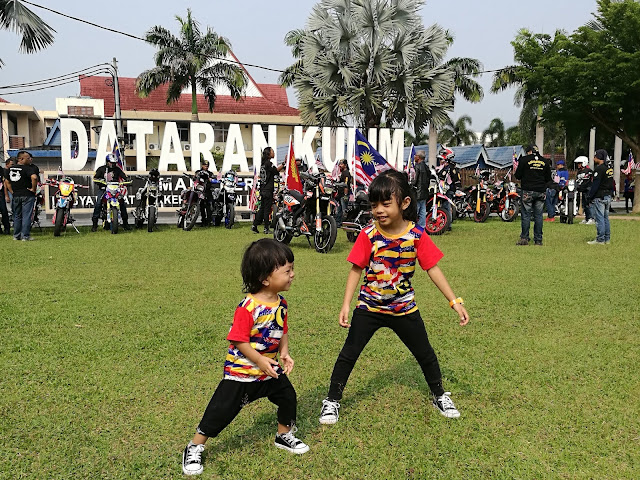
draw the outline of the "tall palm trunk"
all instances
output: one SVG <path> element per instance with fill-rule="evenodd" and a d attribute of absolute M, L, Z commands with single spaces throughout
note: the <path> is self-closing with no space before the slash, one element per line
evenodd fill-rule
<path fill-rule="evenodd" d="M 432 120 L 429 124 L 429 156 L 428 161 L 430 166 L 436 166 L 437 160 L 437 130 Z"/>
<path fill-rule="evenodd" d="M 198 120 L 197 97 L 196 84 L 195 79 L 191 79 L 192 101 L 192 112 L 191 119 L 193 122 L 197 122 Z"/>

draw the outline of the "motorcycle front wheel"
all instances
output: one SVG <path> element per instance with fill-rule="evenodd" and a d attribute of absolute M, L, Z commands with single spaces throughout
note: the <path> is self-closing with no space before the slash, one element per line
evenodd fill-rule
<path fill-rule="evenodd" d="M 335 243 L 337 235 L 337 225 L 334 217 L 326 214 L 322 214 L 321 221 L 321 225 L 320 229 L 316 230 L 314 234 L 314 243 L 316 251 L 320 253 L 327 253 L 331 250 Z"/>
<path fill-rule="evenodd" d="M 569 224 L 573 224 L 574 222 L 574 215 L 575 211 L 574 206 L 574 200 L 573 198 L 569 198 L 568 202 L 567 223 Z"/>
<path fill-rule="evenodd" d="M 506 222 L 510 222 L 514 221 L 517 217 L 519 213 L 519 207 L 518 202 L 514 201 L 510 201 L 509 208 L 502 211 L 500 216 L 502 220 Z"/>
<path fill-rule="evenodd" d="M 65 210 L 64 208 L 58 208 L 56 211 L 56 218 L 54 228 L 54 236 L 60 236 L 62 230 L 64 226 Z"/>
<path fill-rule="evenodd" d="M 184 222 L 184 231 L 190 231 L 194 227 L 197 221 L 199 214 L 199 202 L 195 202 L 190 205 L 185 215 Z"/>
<path fill-rule="evenodd" d="M 287 230 L 282 228 L 278 220 L 281 216 L 277 215 L 275 225 L 273 232 L 274 238 L 279 243 L 289 244 L 292 238 L 292 234 L 290 234 Z"/>
<path fill-rule="evenodd" d="M 156 206 L 152 205 L 150 205 L 148 209 L 148 232 L 152 232 L 156 222 Z"/>
<path fill-rule="evenodd" d="M 446 230 L 449 220 L 447 212 L 441 208 L 437 208 L 435 216 L 432 214 L 432 209 L 428 209 L 428 212 L 426 218 L 425 230 L 428 235 L 442 235 Z"/>
<path fill-rule="evenodd" d="M 479 211 L 474 209 L 474 221 L 478 223 L 481 223 L 486 221 L 488 217 L 490 212 L 489 205 L 487 202 L 481 202 L 480 205 Z"/>
<path fill-rule="evenodd" d="M 118 208 L 114 206 L 113 205 L 110 209 L 110 221 L 111 233 L 113 234 L 117 234 L 118 232 L 119 225 L 118 218 Z"/>

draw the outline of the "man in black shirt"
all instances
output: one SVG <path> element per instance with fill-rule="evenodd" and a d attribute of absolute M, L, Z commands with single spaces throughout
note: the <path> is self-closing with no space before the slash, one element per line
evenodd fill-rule
<path fill-rule="evenodd" d="M 107 154 L 106 159 L 106 164 L 97 169 L 94 175 L 94 180 L 102 180 L 106 182 L 117 181 L 126 181 L 128 176 L 116 164 L 116 160 L 114 154 Z M 92 232 L 97 231 L 97 227 L 102 207 L 102 201 L 106 188 L 102 183 L 97 192 L 96 201 L 92 217 Z M 128 220 L 128 215 L 123 197 L 120 200 L 120 212 L 122 219 L 124 229 L 129 231 Z"/>
<path fill-rule="evenodd" d="M 251 229 L 254 233 L 258 233 L 258 227 L 264 220 L 264 234 L 270 234 L 269 228 L 270 214 L 272 209 L 274 193 L 274 182 L 275 178 L 284 167 L 284 163 L 278 166 L 274 166 L 271 160 L 275 157 L 275 151 L 270 147 L 266 147 L 262 153 L 260 173 L 260 208 L 256 215 Z"/>
<path fill-rule="evenodd" d="M 32 239 L 30 235 L 31 227 L 31 217 L 35 202 L 35 194 L 37 187 L 38 178 L 34 170 L 30 164 L 31 155 L 25 151 L 19 151 L 17 157 L 17 164 L 9 168 L 8 180 L 5 181 L 5 187 L 13 194 L 12 206 L 12 210 L 14 218 L 14 240 L 28 241 Z"/>
<path fill-rule="evenodd" d="M 602 149 L 595 152 L 594 163 L 596 166 L 593 173 L 593 180 L 589 194 L 589 198 L 593 204 L 593 211 L 595 218 L 597 233 L 596 239 L 586 243 L 590 244 L 601 245 L 610 243 L 610 234 L 609 211 L 614 187 L 613 172 L 613 166 L 610 164 L 607 151 Z"/>
<path fill-rule="evenodd" d="M 426 152 L 421 150 L 417 152 L 414 157 L 415 169 L 415 179 L 413 185 L 416 191 L 417 209 L 417 224 L 424 228 L 426 224 L 426 201 L 429 195 L 429 186 L 431 177 L 431 173 L 426 163 Z"/>
<path fill-rule="evenodd" d="M 340 159 L 339 164 L 340 174 L 339 183 L 346 183 L 346 187 L 338 188 L 336 198 L 338 201 L 338 210 L 336 214 L 336 221 L 339 227 L 341 226 L 348 204 L 349 194 L 350 188 L 353 182 L 353 178 L 348 168 L 348 164 L 346 159 Z"/>
<path fill-rule="evenodd" d="M 551 181 L 551 171 L 550 162 L 539 154 L 534 146 L 527 146 L 526 151 L 527 155 L 521 158 L 515 173 L 516 179 L 521 180 L 522 195 L 521 206 L 521 235 L 516 245 L 529 245 L 529 233 L 532 212 L 534 217 L 534 241 L 536 246 L 542 246 L 543 232 L 543 212 L 545 201 L 545 194 L 547 186 Z"/>
<path fill-rule="evenodd" d="M 203 159 L 201 162 L 201 169 L 195 172 L 195 177 L 201 179 L 205 185 L 205 189 L 204 193 L 205 197 L 205 201 L 201 203 L 201 210 L 202 226 L 212 226 L 213 192 L 211 180 L 217 177 L 213 172 L 209 170 L 210 164 L 209 160 Z"/>

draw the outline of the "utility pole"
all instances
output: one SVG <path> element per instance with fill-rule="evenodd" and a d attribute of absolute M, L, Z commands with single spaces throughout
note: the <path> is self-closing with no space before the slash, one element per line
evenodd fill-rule
<path fill-rule="evenodd" d="M 0 110 L 0 160 L 3 164 L 5 160 L 4 139 L 4 134 L 2 117 L 2 113 Z M 4 168 L 1 166 L 0 164 L 0 168 Z M 1 199 L 0 199 L 1 202 L 3 200 Z"/>
<path fill-rule="evenodd" d="M 120 104 L 120 96 L 119 87 L 118 72 L 117 61 L 114 56 L 113 61 L 114 79 L 113 77 L 114 85 L 115 107 L 116 130 L 118 141 L 122 140 L 124 137 L 122 123 L 121 111 Z"/>

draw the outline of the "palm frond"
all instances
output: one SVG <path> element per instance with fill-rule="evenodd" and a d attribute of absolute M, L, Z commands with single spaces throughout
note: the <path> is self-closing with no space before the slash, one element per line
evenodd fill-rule
<path fill-rule="evenodd" d="M 53 43 L 55 30 L 46 23 L 37 15 L 25 6 L 18 0 L 5 0 L 0 3 L 0 28 L 13 31 L 21 36 L 21 40 L 19 50 L 25 53 L 33 53 L 45 48 Z"/>

